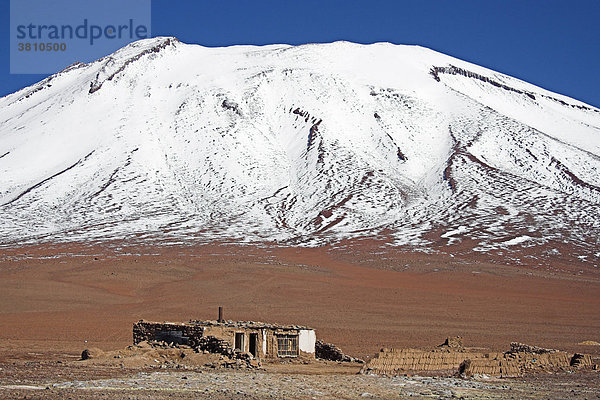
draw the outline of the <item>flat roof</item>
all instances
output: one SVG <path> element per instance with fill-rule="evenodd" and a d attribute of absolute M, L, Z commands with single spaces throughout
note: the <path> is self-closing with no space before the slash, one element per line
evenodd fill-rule
<path fill-rule="evenodd" d="M 314 330 L 313 328 L 297 325 L 284 325 L 255 321 L 236 321 L 228 320 L 221 322 L 214 320 L 190 320 L 186 322 L 171 322 L 165 321 L 161 322 L 155 321 L 140 320 L 139 322 L 150 323 L 179 325 L 186 326 L 220 326 L 234 328 L 264 329 L 296 330 Z"/>

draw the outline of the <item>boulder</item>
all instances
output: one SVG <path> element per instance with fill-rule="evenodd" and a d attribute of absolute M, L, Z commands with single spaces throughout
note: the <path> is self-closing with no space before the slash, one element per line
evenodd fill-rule
<path fill-rule="evenodd" d="M 90 359 L 97 358 L 104 353 L 102 350 L 95 348 L 90 348 L 82 351 L 81 356 L 81 360 L 86 360 Z"/>

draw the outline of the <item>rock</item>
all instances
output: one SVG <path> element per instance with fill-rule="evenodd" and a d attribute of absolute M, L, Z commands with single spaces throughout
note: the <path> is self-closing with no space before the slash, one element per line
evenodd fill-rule
<path fill-rule="evenodd" d="M 592 360 L 590 355 L 586 354 L 583 354 L 578 353 L 574 354 L 570 361 L 570 366 L 571 366 L 575 368 L 579 368 L 592 367 Z"/>
<path fill-rule="evenodd" d="M 99 349 L 95 348 L 90 348 L 82 351 L 81 356 L 81 360 L 86 360 L 99 357 L 99 356 L 103 354 L 103 351 Z"/>
<path fill-rule="evenodd" d="M 452 348 L 462 348 L 463 346 L 463 338 L 460 336 L 457 336 L 453 337 L 447 337 L 445 341 L 440 347 L 444 346 Z"/>

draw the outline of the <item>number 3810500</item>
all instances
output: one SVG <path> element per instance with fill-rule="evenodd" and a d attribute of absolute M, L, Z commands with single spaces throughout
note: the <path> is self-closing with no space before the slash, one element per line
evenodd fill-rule
<path fill-rule="evenodd" d="M 18 51 L 27 51 L 27 52 L 31 51 L 42 52 L 44 51 L 49 52 L 53 51 L 55 52 L 62 51 L 66 51 L 66 43 L 53 43 L 49 42 L 45 43 L 36 43 L 38 42 L 31 43 L 27 43 L 20 42 L 18 45 Z"/>

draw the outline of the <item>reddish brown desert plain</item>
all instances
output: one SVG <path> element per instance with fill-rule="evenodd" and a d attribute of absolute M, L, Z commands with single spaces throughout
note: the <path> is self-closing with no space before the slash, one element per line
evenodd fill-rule
<path fill-rule="evenodd" d="M 511 340 L 570 351 L 597 352 L 597 347 L 580 347 L 579 342 L 600 339 L 600 276 L 595 268 L 583 265 L 554 265 L 552 270 L 521 266 L 513 266 L 441 255 L 392 251 L 374 251 L 374 244 L 350 247 L 287 248 L 221 245 L 189 247 L 125 248 L 73 246 L 41 246 L 2 250 L 0 265 L 0 346 L 2 358 L 23 357 L 31 353 L 58 353 L 79 354 L 85 346 L 112 349 L 130 344 L 132 324 L 141 319 L 175 321 L 194 319 L 215 319 L 218 306 L 224 306 L 226 319 L 260 321 L 307 325 L 315 328 L 320 339 L 337 344 L 349 354 L 364 357 L 374 354 L 381 347 L 414 347 L 438 344 L 447 336 L 461 335 L 467 345 L 506 350 Z"/>
<path fill-rule="evenodd" d="M 382 347 L 423 347 L 437 345 L 447 336 L 462 336 L 466 345 L 505 352 L 512 341 L 575 352 L 600 355 L 600 347 L 578 343 L 600 340 L 600 275 L 595 267 L 558 260 L 547 268 L 523 265 L 515 266 L 476 258 L 386 250 L 373 242 L 345 246 L 309 248 L 284 248 L 271 246 L 207 245 L 191 247 L 136 247 L 65 245 L 25 247 L 2 250 L 0 264 L 0 361 L 3 365 L 58 360 L 76 360 L 84 348 L 120 349 L 132 343 L 132 324 L 141 319 L 164 321 L 186 321 L 190 319 L 216 319 L 218 306 L 224 306 L 226 319 L 308 325 L 316 329 L 318 338 L 338 345 L 348 354 L 365 359 L 371 357 Z"/>

